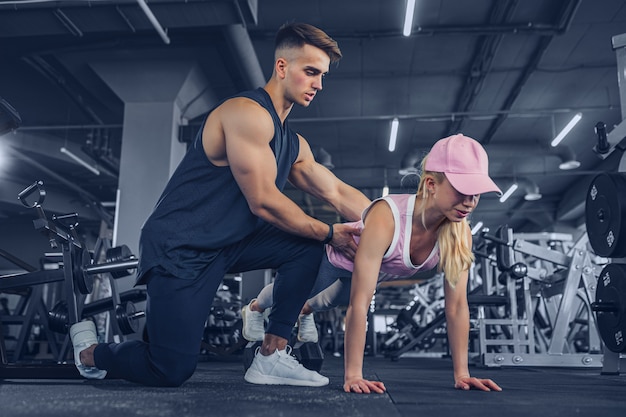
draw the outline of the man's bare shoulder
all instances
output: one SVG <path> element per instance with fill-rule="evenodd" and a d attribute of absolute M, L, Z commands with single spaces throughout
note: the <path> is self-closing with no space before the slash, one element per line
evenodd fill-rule
<path fill-rule="evenodd" d="M 234 97 L 225 101 L 210 113 L 204 131 L 204 137 L 209 138 L 223 137 L 222 141 L 226 140 L 242 138 L 250 138 L 269 142 L 274 134 L 274 126 L 272 118 L 269 112 L 257 102 L 251 99 L 244 97 Z"/>
<path fill-rule="evenodd" d="M 232 112 L 242 114 L 240 113 L 261 114 L 265 113 L 269 115 L 269 113 L 259 103 L 252 99 L 247 97 L 234 97 L 226 100 L 214 110 L 220 114 L 229 114 Z"/>

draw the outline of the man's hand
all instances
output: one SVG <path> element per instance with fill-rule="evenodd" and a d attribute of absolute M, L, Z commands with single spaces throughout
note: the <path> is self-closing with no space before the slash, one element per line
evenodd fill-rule
<path fill-rule="evenodd" d="M 350 259 L 353 260 L 356 254 L 357 246 L 353 236 L 361 236 L 361 230 L 355 226 L 337 223 L 331 226 L 334 228 L 333 237 L 329 244 L 331 245 Z"/>

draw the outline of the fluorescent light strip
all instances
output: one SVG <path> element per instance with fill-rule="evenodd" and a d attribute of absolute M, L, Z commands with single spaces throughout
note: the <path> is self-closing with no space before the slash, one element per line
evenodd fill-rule
<path fill-rule="evenodd" d="M 518 184 L 517 183 L 513 183 L 505 193 L 500 197 L 499 201 L 502 203 L 506 201 L 517 189 L 518 188 Z"/>
<path fill-rule="evenodd" d="M 572 119 L 562 130 L 552 141 L 551 144 L 552 147 L 556 147 L 582 118 L 582 113 L 577 113 Z"/>
<path fill-rule="evenodd" d="M 397 137 L 399 122 L 397 118 L 394 118 L 391 125 L 391 129 L 388 148 L 391 153 L 395 150 Z"/>
<path fill-rule="evenodd" d="M 407 0 L 407 4 L 404 22 L 403 35 L 406 37 L 410 36 L 412 29 L 414 14 L 415 4 L 415 0 Z"/>
<path fill-rule="evenodd" d="M 60 151 L 68 156 L 76 162 L 84 167 L 96 175 L 100 175 L 100 171 L 97 169 L 93 167 L 85 161 L 64 147 L 60 147 Z"/>
<path fill-rule="evenodd" d="M 474 235 L 480 231 L 484 223 L 482 221 L 478 221 L 471 230 L 471 234 Z"/>

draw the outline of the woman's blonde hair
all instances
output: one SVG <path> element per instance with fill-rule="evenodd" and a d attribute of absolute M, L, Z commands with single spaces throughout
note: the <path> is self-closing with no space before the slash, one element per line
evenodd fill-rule
<path fill-rule="evenodd" d="M 444 273 L 445 278 L 453 289 L 456 285 L 462 271 L 469 269 L 474 260 L 474 256 L 472 250 L 472 242 L 467 237 L 468 224 L 466 218 L 459 222 L 452 222 L 446 219 L 441 225 L 438 230 L 439 256 L 439 271 Z M 421 175 L 417 191 L 417 195 L 422 197 L 421 202 L 420 210 L 422 214 L 422 223 L 425 227 L 424 210 L 430 196 L 426 187 L 425 182 L 428 177 L 432 177 L 438 184 L 442 183 L 445 179 L 445 173 L 427 171 L 424 169 L 426 157 L 421 162 Z"/>

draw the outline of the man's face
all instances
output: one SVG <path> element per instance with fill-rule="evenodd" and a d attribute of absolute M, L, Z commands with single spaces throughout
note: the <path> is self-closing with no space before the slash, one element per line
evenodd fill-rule
<path fill-rule="evenodd" d="M 300 48 L 291 50 L 286 59 L 286 70 L 285 74 L 286 88 L 286 98 L 292 102 L 306 107 L 310 104 L 317 92 L 323 88 L 322 81 L 329 69 L 330 59 L 326 52 L 316 47 L 307 44 Z"/>

